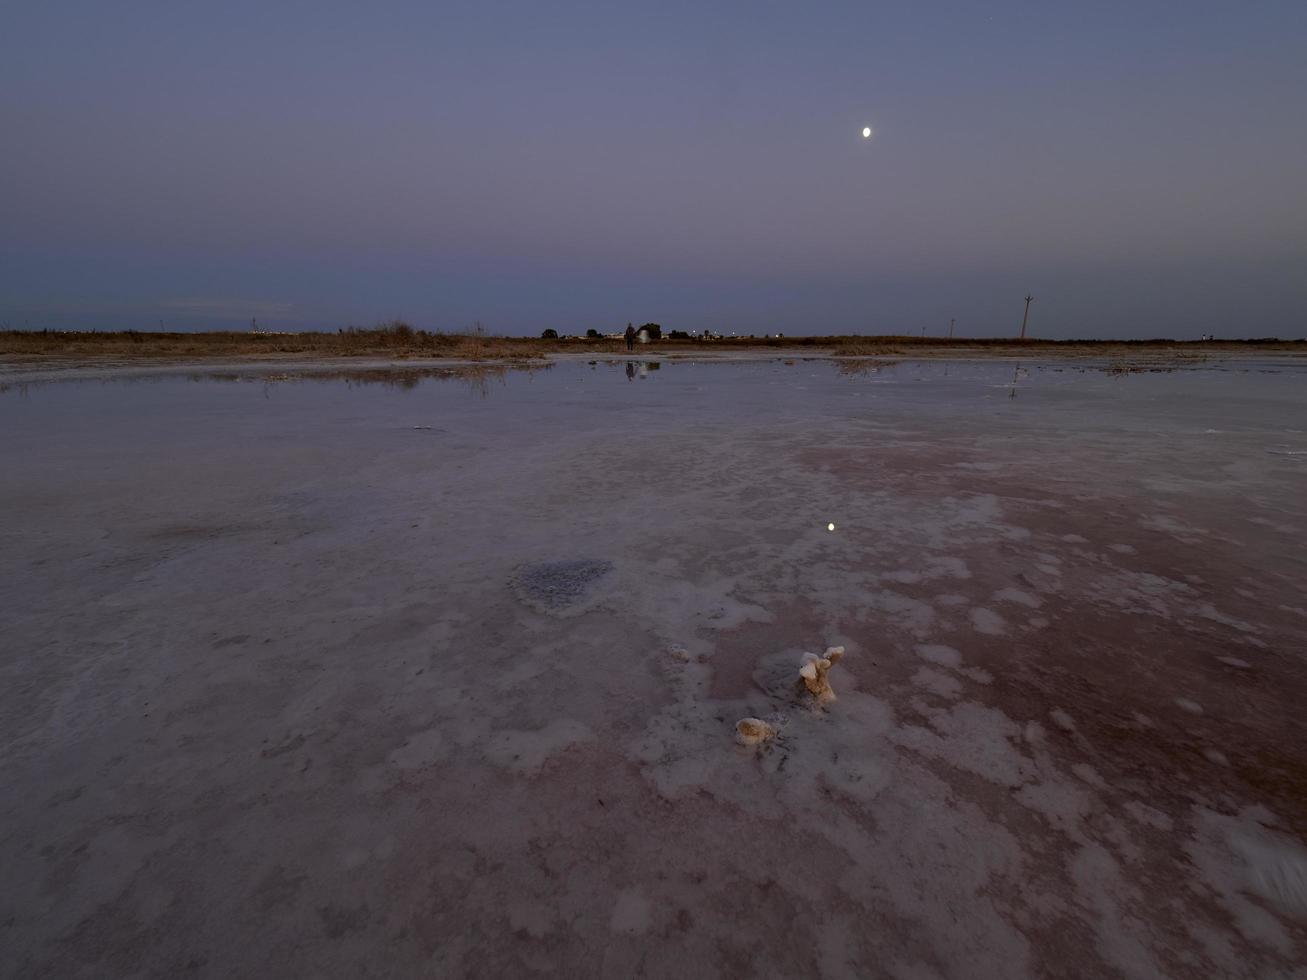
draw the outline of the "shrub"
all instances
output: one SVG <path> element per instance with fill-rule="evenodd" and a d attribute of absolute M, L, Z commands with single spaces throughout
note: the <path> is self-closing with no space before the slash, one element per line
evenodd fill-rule
<path fill-rule="evenodd" d="M 558 332 L 554 329 L 550 328 L 544 330 L 541 335 L 541 338 L 548 340 L 558 339 Z"/>

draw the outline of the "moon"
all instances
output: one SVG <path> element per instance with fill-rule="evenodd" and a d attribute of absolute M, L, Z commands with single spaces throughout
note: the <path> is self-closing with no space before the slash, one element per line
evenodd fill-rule
<path fill-rule="evenodd" d="M 862 136 L 865 140 L 871 138 L 873 131 L 870 126 L 864 126 L 862 130 Z"/>

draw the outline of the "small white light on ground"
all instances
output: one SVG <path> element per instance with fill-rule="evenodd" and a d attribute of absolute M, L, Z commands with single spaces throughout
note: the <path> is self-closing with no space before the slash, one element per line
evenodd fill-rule
<path fill-rule="evenodd" d="M 832 522 L 827 524 L 827 530 L 830 531 L 834 531 L 836 525 Z"/>
<path fill-rule="evenodd" d="M 869 139 L 872 135 L 873 131 L 870 126 L 867 126 L 862 129 L 862 135 L 864 139 Z"/>

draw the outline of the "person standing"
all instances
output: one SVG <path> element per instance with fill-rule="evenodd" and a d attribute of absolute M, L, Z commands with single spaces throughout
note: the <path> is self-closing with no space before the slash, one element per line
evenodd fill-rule
<path fill-rule="evenodd" d="M 633 351 L 636 332 L 629 321 L 625 333 L 625 338 L 628 351 Z"/>

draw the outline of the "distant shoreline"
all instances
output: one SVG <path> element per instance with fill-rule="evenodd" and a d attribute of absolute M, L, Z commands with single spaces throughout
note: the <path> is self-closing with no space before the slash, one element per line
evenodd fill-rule
<path fill-rule="evenodd" d="M 203 333 L 27 331 L 0 331 L 0 367 L 7 371 L 78 364 L 101 367 L 147 362 L 185 364 L 224 361 L 277 364 L 297 359 L 327 360 L 368 358 L 403 361 L 431 362 L 541 359 L 558 355 L 628 357 L 625 342 L 619 339 L 547 339 L 431 333 L 398 325 L 381 329 L 310 333 L 207 332 Z M 715 359 L 763 356 L 961 358 L 1066 357 L 1134 358 L 1163 356 L 1183 360 L 1207 357 L 1307 354 L 1307 341 L 1268 339 L 1197 341 L 1151 340 L 1017 340 L 1010 338 L 958 339 L 854 335 L 850 336 L 695 339 L 664 339 L 634 346 L 635 356 Z"/>
<path fill-rule="evenodd" d="M 545 342 L 542 350 L 525 352 L 516 344 L 475 354 L 390 352 L 262 352 L 236 355 L 228 351 L 157 353 L 123 356 L 116 352 L 61 351 L 14 356 L 0 350 L 0 392 L 15 386 L 61 381 L 156 379 L 176 375 L 227 380 L 283 380 L 337 377 L 361 381 L 429 377 L 490 378 L 513 372 L 548 369 L 557 364 L 652 362 L 667 364 L 740 364 L 774 362 L 828 361 L 854 373 L 895 361 L 1068 362 L 1117 374 L 1206 367 L 1226 362 L 1307 357 L 1307 344 L 1280 343 L 1130 344 L 1109 343 L 967 344 L 919 344 L 868 350 L 865 345 L 780 347 L 743 343 L 650 343 L 627 353 L 624 344 L 607 346 Z"/>

